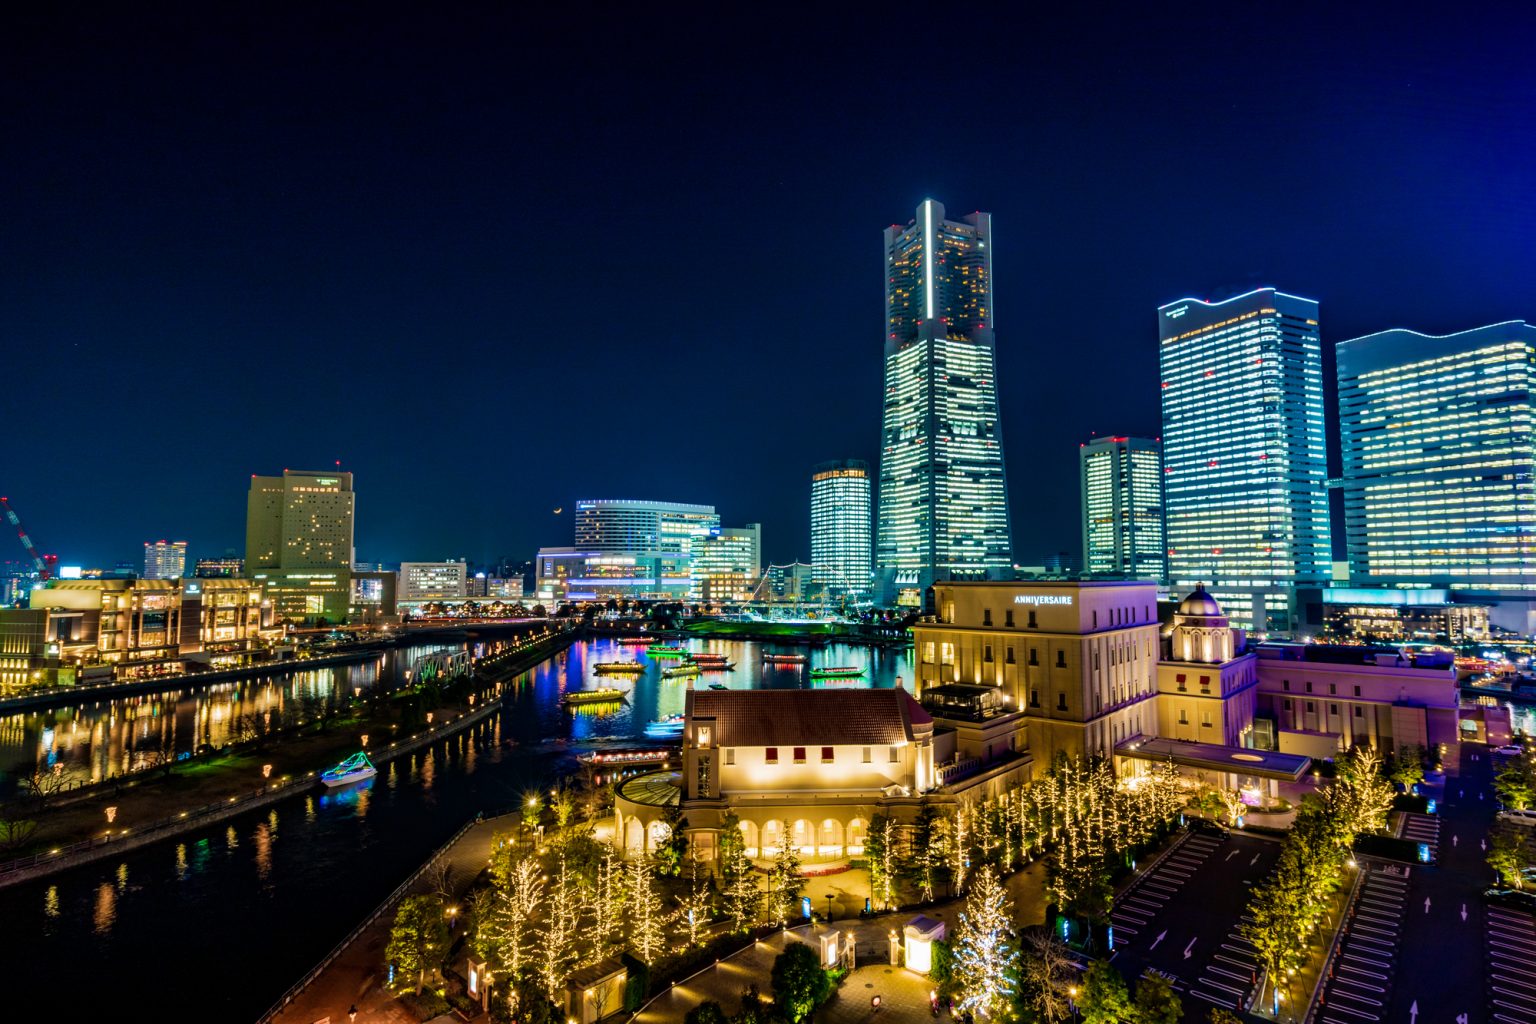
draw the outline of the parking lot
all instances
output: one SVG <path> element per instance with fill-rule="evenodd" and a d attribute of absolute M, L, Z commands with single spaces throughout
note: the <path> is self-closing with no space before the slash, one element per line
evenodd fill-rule
<path fill-rule="evenodd" d="M 1196 833 L 1190 835 L 1118 898 L 1111 916 L 1116 938 L 1115 965 L 1132 978 L 1151 971 L 1167 977 L 1178 992 L 1195 998 L 1185 1000 L 1190 1020 L 1205 1019 L 1204 1003 L 1234 1010 L 1246 1006 L 1257 980 L 1258 965 L 1251 945 L 1237 933 L 1253 886 L 1270 873 L 1279 854 L 1278 843 L 1239 833 L 1228 836 Z"/>
<path fill-rule="evenodd" d="M 1490 906 L 1486 908 L 1485 955 L 1492 1020 L 1500 1024 L 1536 1024 L 1536 917 L 1527 912 L 1499 906 Z"/>
<path fill-rule="evenodd" d="M 1376 1024 L 1384 1019 L 1397 971 L 1398 951 L 1409 906 L 1410 866 L 1364 861 L 1360 865 L 1366 873 L 1356 900 L 1347 916 L 1339 949 L 1320 997 L 1316 1018 L 1326 1024 Z"/>

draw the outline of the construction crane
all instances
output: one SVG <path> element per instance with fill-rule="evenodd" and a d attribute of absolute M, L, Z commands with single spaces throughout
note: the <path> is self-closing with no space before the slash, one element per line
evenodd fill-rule
<path fill-rule="evenodd" d="M 45 581 L 51 579 L 53 556 L 40 555 L 26 531 L 18 515 L 10 505 L 7 497 L 0 497 L 0 505 L 9 521 L 16 529 L 19 540 L 35 564 L 41 579 Z"/>

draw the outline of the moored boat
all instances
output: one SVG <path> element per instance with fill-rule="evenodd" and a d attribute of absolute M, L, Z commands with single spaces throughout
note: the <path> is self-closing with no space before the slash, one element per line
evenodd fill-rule
<path fill-rule="evenodd" d="M 623 645 L 651 645 L 656 643 L 656 638 L 645 636 L 621 636 L 616 639 L 617 643 Z"/>
<path fill-rule="evenodd" d="M 563 698 L 563 702 L 568 705 L 577 705 L 622 702 L 625 696 L 625 691 L 612 688 L 601 688 L 597 689 L 567 692 Z"/>
<path fill-rule="evenodd" d="M 689 654 L 686 648 L 676 645 L 651 645 L 647 650 L 647 654 L 653 657 L 664 658 L 680 658 Z"/>
<path fill-rule="evenodd" d="M 678 665 L 662 669 L 661 674 L 663 678 L 679 678 L 699 675 L 703 669 L 697 663 L 685 662 Z"/>
<path fill-rule="evenodd" d="M 702 671 L 707 672 L 720 672 L 733 670 L 735 666 L 734 663 L 726 661 L 706 661 L 696 663 L 697 667 Z"/>
<path fill-rule="evenodd" d="M 593 668 L 595 674 L 604 675 L 636 675 L 645 672 L 645 664 L 635 661 L 618 661 L 614 662 L 604 662 L 595 664 Z"/>
<path fill-rule="evenodd" d="M 585 765 L 596 767 L 624 767 L 634 765 L 666 764 L 677 756 L 675 750 L 666 748 L 623 748 L 619 749 L 596 751 L 578 755 L 578 761 Z"/>
<path fill-rule="evenodd" d="M 648 735 L 669 736 L 681 733 L 685 723 L 684 716 L 680 714 L 674 714 L 660 720 L 651 722 L 645 727 L 645 731 Z"/>
<path fill-rule="evenodd" d="M 325 786 L 334 788 L 376 776 L 378 772 L 364 752 L 360 751 L 340 763 L 334 767 L 323 772 L 320 777 L 321 781 Z"/>
<path fill-rule="evenodd" d="M 862 667 L 854 666 L 830 666 L 811 669 L 810 676 L 811 680 L 824 679 L 837 679 L 858 678 L 864 675 L 865 671 Z"/>
<path fill-rule="evenodd" d="M 765 662 L 780 664 L 804 664 L 807 659 L 805 655 L 801 654 L 786 654 L 768 653 L 763 656 Z"/>

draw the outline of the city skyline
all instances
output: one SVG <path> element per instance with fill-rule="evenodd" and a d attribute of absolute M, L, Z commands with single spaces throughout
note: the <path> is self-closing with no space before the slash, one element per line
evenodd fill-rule
<path fill-rule="evenodd" d="M 740 56 L 685 34 L 662 46 L 691 56 L 609 112 L 632 67 L 616 34 L 591 37 L 590 84 L 566 91 L 554 57 L 530 60 L 526 79 L 490 59 L 509 22 L 435 27 L 383 20 L 341 25 L 319 13 L 304 27 L 329 56 L 279 73 L 289 36 L 233 17 L 207 40 L 109 19 L 99 38 L 43 18 L 11 33 L 9 68 L 28 100 L 6 114 L 23 151 L 5 167 L 9 223 L 3 333 L 15 343 L 14 379 L 54 382 L 64 401 L 136 390 L 197 398 L 207 380 L 239 408 L 280 403 L 269 361 L 331 397 L 298 431 L 190 432 L 173 463 L 103 523 L 89 494 L 126 457 L 125 438 L 99 444 L 78 419 L 52 424 L 79 459 L 68 476 L 43 461 L 9 461 L 4 486 L 42 549 L 87 566 L 132 560 L 145 537 L 186 537 L 191 558 L 239 547 L 243 511 L 229 477 L 277 466 L 342 467 L 377 485 L 407 480 L 422 463 L 459 485 L 380 493 L 359 518 L 358 552 L 370 561 L 521 556 L 567 532 L 550 511 L 584 493 L 649 494 L 714 504 L 727 522 L 762 521 L 770 560 L 809 557 L 809 532 L 797 483 L 805 465 L 831 457 L 877 459 L 880 374 L 872 327 L 881 292 L 871 254 L 876 229 L 931 194 L 957 210 L 990 209 L 1007 225 L 995 281 L 1009 342 L 998 369 L 1005 451 L 1028 462 L 1009 477 L 1016 562 L 1078 545 L 1075 503 L 1026 501 L 1036 480 L 1070 487 L 1077 444 L 1092 434 L 1157 435 L 1156 355 L 1146 311 L 1187 293 L 1215 299 L 1274 281 L 1324 303 L 1324 360 L 1338 341 L 1400 326 L 1435 335 L 1529 315 L 1533 210 L 1513 169 L 1528 164 L 1529 87 L 1488 71 L 1517 59 L 1513 44 L 1449 20 L 1373 24 L 1367 52 L 1352 16 L 1297 15 L 1288 25 L 1299 51 L 1287 66 L 1252 75 L 1264 34 L 1258 12 L 1222 12 L 1221 37 L 1251 40 L 1204 51 L 1197 78 L 1165 62 L 1209 29 L 1193 24 L 1099 24 L 1070 13 L 1048 15 L 1057 57 L 1036 69 L 998 53 L 964 105 L 946 91 L 884 93 L 882 26 L 858 26 L 870 50 L 840 53 L 810 80 L 701 99 L 695 86 Z M 682 404 L 647 409 L 655 436 L 689 436 L 687 468 L 661 445 L 565 460 L 548 444 L 519 444 L 506 459 L 488 438 L 447 442 L 449 404 L 394 401 L 396 379 L 432 380 L 523 425 L 575 398 L 535 406 L 536 382 L 577 384 L 622 349 L 659 353 L 617 368 L 629 387 L 655 395 L 718 360 L 724 336 L 748 379 L 781 389 L 808 372 L 830 390 L 762 430 L 704 429 Z M 433 61 L 455 51 L 454 76 L 420 85 L 419 116 L 402 121 L 373 88 L 369 56 L 407 45 Z M 949 123 L 967 154 L 920 152 L 871 175 L 899 124 Z M 682 209 L 705 260 L 683 267 L 647 256 L 651 237 Z M 653 146 L 738 115 L 767 126 L 735 148 Z M 829 92 L 865 112 L 853 136 L 814 115 Z M 1132 177 L 1120 172 L 1126 147 L 1159 153 Z M 688 316 L 661 315 L 651 298 L 685 294 Z M 188 134 L 167 139 L 154 118 L 176 108 Z M 1271 150 L 1276 133 L 1307 137 L 1306 155 Z M 109 128 L 85 140 L 80 118 L 93 110 Z M 518 158 L 527 144 L 549 155 L 535 164 Z M 830 44 L 796 41 L 806 58 Z M 622 152 L 627 174 L 607 172 Z"/>

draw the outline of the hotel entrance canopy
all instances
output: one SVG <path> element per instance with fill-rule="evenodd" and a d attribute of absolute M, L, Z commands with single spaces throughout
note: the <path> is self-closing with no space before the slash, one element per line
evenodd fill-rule
<path fill-rule="evenodd" d="M 1283 782 L 1297 782 L 1305 775 L 1310 764 L 1310 757 L 1263 750 L 1160 738 L 1127 740 L 1115 747 L 1116 756 L 1159 763 L 1171 760 L 1176 766 L 1199 770 L 1223 772 Z"/>

